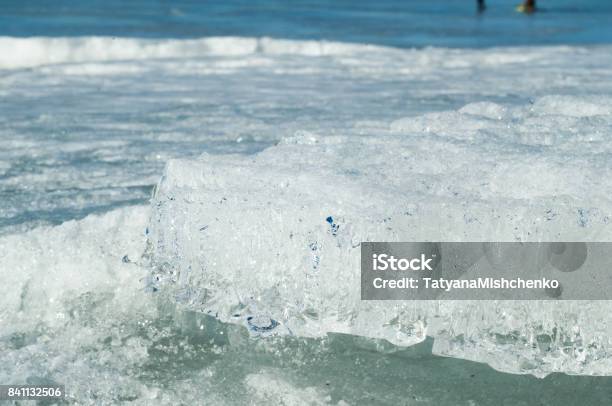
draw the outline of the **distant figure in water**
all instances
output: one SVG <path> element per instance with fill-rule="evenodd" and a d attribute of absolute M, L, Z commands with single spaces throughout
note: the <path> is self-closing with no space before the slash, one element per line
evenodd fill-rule
<path fill-rule="evenodd" d="M 477 0 L 477 4 L 478 12 L 482 12 L 486 9 L 485 0 Z"/>
<path fill-rule="evenodd" d="M 525 0 L 523 4 L 517 7 L 517 11 L 525 13 L 532 13 L 537 10 L 536 9 L 536 1 L 534 0 Z"/>
<path fill-rule="evenodd" d="M 532 13 L 536 11 L 536 0 L 525 0 L 522 4 L 517 7 L 517 11 L 525 13 Z M 485 0 L 477 0 L 477 8 L 479 12 L 483 12 L 486 8 Z"/>

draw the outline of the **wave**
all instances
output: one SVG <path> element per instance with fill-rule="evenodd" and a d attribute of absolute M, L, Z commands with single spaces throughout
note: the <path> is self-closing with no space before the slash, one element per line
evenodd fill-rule
<path fill-rule="evenodd" d="M 93 37 L 0 37 L 0 69 L 34 68 L 40 66 L 55 64 L 71 64 L 88 62 L 139 61 L 153 59 L 215 57 L 236 57 L 252 55 L 296 55 L 317 57 L 322 56 L 351 56 L 358 57 L 368 55 L 367 60 L 353 61 L 372 66 L 372 55 L 383 54 L 383 59 L 396 59 L 403 64 L 414 65 L 424 65 L 428 67 L 465 68 L 472 66 L 490 66 L 554 61 L 563 56 L 585 53 L 588 48 L 564 46 L 532 47 L 528 50 L 520 47 L 504 47 L 485 50 L 462 50 L 428 47 L 424 49 L 402 49 L 378 45 L 338 42 L 322 40 L 293 40 L 262 37 L 207 37 L 195 39 L 146 39 L 97 36 Z"/>
<path fill-rule="evenodd" d="M 257 53 L 274 55 L 285 54 L 304 55 L 311 56 L 336 55 L 386 48 L 370 45 L 354 45 L 343 43 L 324 41 L 296 41 L 266 38 L 215 37 L 187 40 L 158 40 L 105 37 L 86 37 L 64 38 L 36 37 L 26 38 L 0 37 L 0 69 L 28 68 L 51 64 L 151 59 L 160 58 L 176 58 L 218 56 L 243 56 Z"/>

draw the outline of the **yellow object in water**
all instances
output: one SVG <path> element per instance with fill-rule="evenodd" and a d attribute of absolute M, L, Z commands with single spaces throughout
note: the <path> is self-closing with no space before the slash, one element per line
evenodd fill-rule
<path fill-rule="evenodd" d="M 518 12 L 525 13 L 532 13 L 535 11 L 535 7 L 522 4 L 516 7 L 516 11 Z"/>

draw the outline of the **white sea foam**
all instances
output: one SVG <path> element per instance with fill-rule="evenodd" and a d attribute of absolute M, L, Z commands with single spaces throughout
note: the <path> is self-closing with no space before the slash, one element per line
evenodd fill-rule
<path fill-rule="evenodd" d="M 26 38 L 0 37 L 0 69 L 11 69 L 33 67 L 50 64 L 129 60 L 146 60 L 162 58 L 189 58 L 211 56 L 244 56 L 256 53 L 276 55 L 283 54 L 318 56 L 331 54 L 339 55 L 353 52 L 357 49 L 361 50 L 374 49 L 379 47 L 320 41 L 291 41 L 266 38 L 216 37 L 188 40 L 154 40 L 108 37 L 88 37 L 66 38 L 32 37 Z M 108 71 L 103 67 L 99 67 L 100 71 Z"/>
<path fill-rule="evenodd" d="M 146 241 L 145 230 L 148 213 L 147 207 L 134 207 L 107 213 L 101 217 L 92 216 L 80 221 L 70 221 L 56 227 L 42 227 L 26 233 L 0 237 L 0 257 L 2 281 L 0 285 L 0 339 L 1 357 L 0 380 L 6 382 L 43 383 L 55 378 L 68 385 L 68 397 L 83 403 L 88 396 L 97 393 L 103 398 L 125 384 L 139 397 L 146 392 L 146 388 L 134 379 L 119 375 L 107 376 L 103 366 L 125 368 L 140 364 L 146 360 L 146 352 L 141 339 L 127 335 L 122 326 L 131 322 L 142 325 L 155 317 L 156 310 L 142 288 L 142 280 L 146 274 L 146 269 L 138 265 Z M 124 340 L 126 345 L 120 349 L 121 355 L 100 351 L 88 352 L 86 348 L 94 349 L 105 339 L 118 343 Z M 98 380 L 98 385 L 92 389 L 90 385 L 93 380 Z"/>

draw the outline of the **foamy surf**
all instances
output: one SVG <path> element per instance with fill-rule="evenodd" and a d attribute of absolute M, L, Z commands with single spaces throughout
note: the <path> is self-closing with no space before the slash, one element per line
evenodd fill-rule
<path fill-rule="evenodd" d="M 91 62 L 105 62 L 127 60 L 139 60 L 204 57 L 209 56 L 243 56 L 255 54 L 264 54 L 276 55 L 280 54 L 313 56 L 349 54 L 369 49 L 390 49 L 382 46 L 352 45 L 328 41 L 292 41 L 267 38 L 216 37 L 187 40 L 156 40 L 104 37 L 53 38 L 45 37 L 18 38 L 8 37 L 0 37 L 0 69 L 31 68 L 44 65 Z M 17 48 L 20 52 L 13 52 Z"/>
<path fill-rule="evenodd" d="M 483 126 L 484 130 L 528 135 L 532 126 L 541 137 L 556 138 L 575 131 L 587 142 L 603 137 L 599 124 L 581 114 L 605 115 L 606 104 L 596 100 L 609 94 L 612 88 L 607 71 L 610 53 L 608 47 L 547 47 L 464 50 L 433 48 L 410 50 L 333 42 L 243 38 L 209 38 L 194 40 L 149 40 L 101 37 L 79 38 L 4 38 L 0 66 L 9 67 L 0 78 L 0 107 L 4 113 L 0 120 L 0 192 L 6 197 L 0 200 L 0 233 L 23 230 L 42 224 L 53 224 L 126 205 L 146 202 L 168 159 L 194 157 L 200 154 L 255 153 L 302 130 L 323 136 L 376 134 L 412 126 L 444 132 L 474 130 L 471 125 Z M 548 133 L 536 128 L 541 125 L 523 116 L 521 130 L 514 127 L 507 131 L 481 119 L 472 120 L 469 115 L 459 115 L 452 128 L 443 121 L 437 128 L 437 112 L 458 112 L 464 105 L 491 118 L 504 113 L 479 107 L 475 102 L 492 102 L 502 110 L 540 101 L 534 109 L 546 108 L 547 98 L 560 111 L 559 123 L 549 122 Z M 420 117 L 413 124 L 402 119 Z M 511 123 L 510 116 L 499 123 Z"/>

